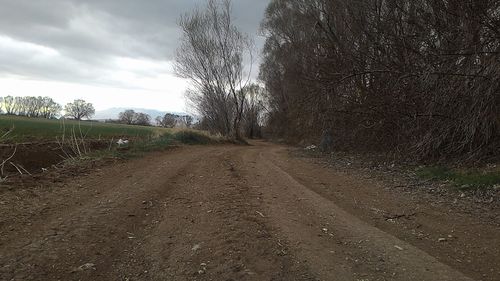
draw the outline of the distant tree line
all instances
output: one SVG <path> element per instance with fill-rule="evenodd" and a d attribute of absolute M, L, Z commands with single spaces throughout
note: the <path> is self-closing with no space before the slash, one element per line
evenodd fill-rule
<path fill-rule="evenodd" d="M 21 97 L 8 96 L 4 97 L 0 97 L 0 112 L 9 115 L 13 115 L 37 118 L 43 118 L 52 119 L 61 117 L 61 114 L 63 107 L 59 104 L 49 97 L 35 96 L 27 96 Z M 67 104 L 64 108 L 66 117 L 81 120 L 85 118 L 89 119 L 94 115 L 95 111 L 93 105 L 82 100 L 76 100 L 73 102 Z"/>
<path fill-rule="evenodd" d="M 193 124 L 193 117 L 189 115 L 179 115 L 170 113 L 166 113 L 163 117 L 159 116 L 155 119 L 157 127 L 158 126 L 168 128 L 181 127 L 185 127 L 190 128 Z"/>
<path fill-rule="evenodd" d="M 168 128 L 181 127 L 185 127 L 190 128 L 193 124 L 193 117 L 189 115 L 180 115 L 169 113 L 167 113 L 163 116 L 157 116 L 154 121 L 156 126 Z M 119 113 L 118 120 L 114 121 L 123 124 L 132 125 L 151 126 L 153 121 L 150 115 L 129 109 Z"/>
<path fill-rule="evenodd" d="M 267 38 L 263 52 L 263 60 L 260 70 L 260 79 L 265 83 L 269 113 L 268 124 L 271 133 L 289 140 L 320 139 L 322 135 L 330 135 L 336 148 L 404 151 L 413 153 L 420 158 L 466 156 L 471 159 L 500 154 L 500 93 L 500 1 L 375 0 L 367 1 L 323 0 L 272 0 L 267 9 L 261 30 Z"/>
<path fill-rule="evenodd" d="M 126 110 L 124 111 L 119 113 L 118 122 L 123 124 L 132 125 L 151 126 L 151 116 L 147 114 L 139 112 L 135 112 L 134 110 Z"/>
<path fill-rule="evenodd" d="M 2 112 L 8 115 L 14 115 L 30 117 L 44 118 L 51 119 L 55 118 L 59 116 L 62 109 L 62 106 L 49 97 L 37 97 L 33 96 L 19 97 L 7 96 L 0 99 Z"/>

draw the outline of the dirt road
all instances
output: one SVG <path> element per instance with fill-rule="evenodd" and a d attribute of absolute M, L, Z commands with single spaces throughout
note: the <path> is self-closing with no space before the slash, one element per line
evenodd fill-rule
<path fill-rule="evenodd" d="M 40 186 L 33 190 L 6 191 L 0 194 L 0 280 L 500 280 L 499 224 L 478 221 L 473 215 L 451 212 L 448 207 L 424 202 L 384 188 L 380 183 L 343 174 L 288 155 L 286 147 L 264 143 L 256 143 L 252 146 L 224 146 L 184 147 L 105 167 L 52 186 Z"/>

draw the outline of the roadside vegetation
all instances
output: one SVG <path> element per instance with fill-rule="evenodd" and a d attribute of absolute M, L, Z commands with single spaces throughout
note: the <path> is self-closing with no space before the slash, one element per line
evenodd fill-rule
<path fill-rule="evenodd" d="M 429 160 L 462 158 L 473 161 L 500 157 L 500 38 L 499 1 L 491 1 L 377 0 L 373 1 L 314 0 L 271 0 L 261 27 L 266 40 L 259 74 L 268 92 L 268 134 L 295 143 L 306 140 L 324 144 L 327 149 L 359 151 L 397 151 L 404 157 Z"/>
<path fill-rule="evenodd" d="M 16 175 L 31 175 L 40 173 L 53 166 L 81 166 L 101 159 L 138 157 L 148 152 L 159 151 L 181 145 L 213 144 L 223 142 L 222 138 L 212 136 L 206 132 L 189 129 L 169 128 L 88 121 L 47 119 L 5 115 L 0 117 L 0 127 L 2 138 L 0 146 L 0 181 L 4 181 L 9 177 Z"/>
<path fill-rule="evenodd" d="M 261 25 L 262 34 L 267 39 L 263 49 L 258 82 L 251 80 L 255 54 L 252 39 L 235 25 L 229 0 L 207 0 L 206 5 L 181 16 L 178 20 L 182 35 L 174 63 L 176 75 L 191 82 L 186 95 L 189 103 L 199 115 L 196 121 L 192 116 L 167 113 L 154 119 L 147 114 L 130 110 L 121 111 L 117 120 L 109 120 L 105 123 L 75 120 L 91 119 L 95 112 L 92 104 L 78 99 L 64 107 L 48 97 L 3 97 L 0 107 L 6 115 L 0 117 L 0 135 L 7 134 L 3 142 L 7 144 L 57 140 L 59 147 L 70 147 L 68 155 L 86 155 L 92 150 L 134 153 L 159 149 L 174 144 L 206 144 L 218 142 L 210 136 L 195 130 L 181 131 L 176 128 L 197 128 L 239 143 L 245 143 L 244 138 L 266 137 L 296 144 L 312 144 L 323 152 L 341 151 L 346 152 L 381 153 L 420 163 L 444 163 L 459 160 L 480 165 L 500 161 L 500 77 L 498 4 L 494 1 L 479 5 L 456 1 L 455 7 L 429 0 L 418 1 L 384 1 L 364 2 L 332 0 L 270 0 Z M 418 172 L 424 178 L 452 181 L 461 187 L 484 187 L 498 184 L 498 171 L 480 172 L 479 168 L 456 170 L 429 166 Z M 60 118 L 63 107 L 68 119 Z M 105 142 L 87 144 L 89 140 Z"/>
<path fill-rule="evenodd" d="M 469 1 L 397 0 L 379 1 L 305 0 L 270 0 L 261 27 L 266 40 L 263 51 L 259 77 L 266 90 L 266 136 L 295 144 L 313 144 L 324 152 L 384 153 L 405 162 L 413 161 L 432 165 L 419 172 L 425 178 L 449 181 L 460 187 L 484 187 L 498 184 L 498 171 L 481 172 L 488 163 L 500 163 L 500 38 L 499 1 Z M 457 159 L 465 168 L 458 170 L 432 167 L 433 163 L 443 163 L 455 168 Z"/>
<path fill-rule="evenodd" d="M 426 179 L 433 180 L 450 182 L 459 189 L 464 190 L 482 189 L 491 187 L 500 188 L 500 168 L 495 168 L 487 170 L 483 169 L 454 169 L 442 166 L 430 166 L 418 169 L 416 173 L 420 177 Z"/>
<path fill-rule="evenodd" d="M 98 155 L 103 156 L 113 156 L 123 158 L 127 158 L 136 157 L 148 152 L 165 150 L 179 145 L 203 145 L 223 143 L 227 141 L 223 138 L 210 135 L 206 132 L 186 129 L 184 130 L 168 131 L 157 137 L 147 140 L 143 140 L 121 146 L 116 146 L 107 151 L 105 150 L 98 152 Z"/>
<path fill-rule="evenodd" d="M 138 139 L 124 143 L 119 143 L 113 142 L 96 150 L 89 150 L 85 153 L 79 154 L 77 149 L 72 145 L 69 146 L 70 154 L 59 162 L 59 166 L 68 168 L 81 167 L 86 167 L 95 163 L 100 162 L 104 163 L 108 160 L 113 159 L 131 159 L 141 157 L 152 152 L 158 152 L 176 148 L 181 145 L 203 145 L 223 143 L 227 141 L 223 138 L 209 135 L 207 132 L 185 129 L 180 130 L 164 130 L 161 135 L 147 138 Z M 80 142 L 84 143 L 85 139 Z"/>

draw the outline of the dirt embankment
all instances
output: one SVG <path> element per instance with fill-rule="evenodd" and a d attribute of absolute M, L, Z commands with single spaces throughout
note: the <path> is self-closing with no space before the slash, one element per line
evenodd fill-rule
<path fill-rule="evenodd" d="M 68 142 L 35 142 L 15 144 L 4 144 L 0 145 L 0 163 L 5 161 L 3 172 L 5 176 L 23 174 L 37 174 L 41 173 L 46 169 L 59 164 L 65 160 L 75 156 L 81 151 L 81 153 L 95 151 L 108 148 L 110 144 L 109 141 L 97 140 L 86 140 L 84 144 L 80 142 L 79 146 L 72 145 Z"/>
<path fill-rule="evenodd" d="M 499 228 L 497 221 L 478 218 L 468 212 L 460 212 L 436 201 L 422 201 L 417 194 L 397 192 L 375 179 L 368 179 L 330 169 L 309 161 L 290 157 L 286 147 L 257 142 L 254 146 L 213 146 L 181 148 L 111 165 L 74 178 L 31 188 L 21 188 L 0 193 L 0 279 L 5 280 L 500 280 Z M 498 215 L 498 210 L 489 210 Z"/>

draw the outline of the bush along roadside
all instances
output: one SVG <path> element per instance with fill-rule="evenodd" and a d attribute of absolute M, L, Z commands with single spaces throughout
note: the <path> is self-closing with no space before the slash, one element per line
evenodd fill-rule
<path fill-rule="evenodd" d="M 204 145 L 222 143 L 224 142 L 224 140 L 207 134 L 203 132 L 191 130 L 183 130 L 171 133 L 166 133 L 154 138 L 125 143 L 126 144 L 115 144 L 107 150 L 96 151 L 96 155 L 103 157 L 108 156 L 122 158 L 130 158 L 137 157 L 149 152 L 159 151 L 174 147 L 178 145 Z"/>
<path fill-rule="evenodd" d="M 107 144 L 97 149 L 86 149 L 83 153 L 82 147 L 90 147 L 90 140 L 78 139 L 78 147 L 75 145 L 71 146 L 67 144 L 60 146 L 61 156 L 59 164 L 52 163 L 58 166 L 66 167 L 75 166 L 84 166 L 88 163 L 108 159 L 127 159 L 140 157 L 149 152 L 160 151 L 168 149 L 180 145 L 204 145 L 222 143 L 223 140 L 209 135 L 203 132 L 188 130 L 183 131 L 169 132 L 159 136 L 133 140 L 121 139 L 118 140 L 114 139 L 107 141 Z"/>
<path fill-rule="evenodd" d="M 136 150 L 141 151 L 148 152 L 157 150 L 161 150 L 170 146 L 177 145 L 204 145 L 220 143 L 222 141 L 202 132 L 195 131 L 189 130 L 184 130 L 173 133 L 167 133 L 151 141 L 143 143 L 139 143 L 136 147 Z"/>

